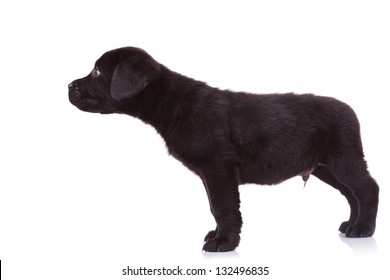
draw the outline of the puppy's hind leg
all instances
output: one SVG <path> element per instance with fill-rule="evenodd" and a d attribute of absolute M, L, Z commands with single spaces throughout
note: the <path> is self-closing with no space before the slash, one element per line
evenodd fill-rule
<path fill-rule="evenodd" d="M 239 235 L 241 230 L 242 222 L 241 214 L 239 210 L 240 203 L 237 178 L 234 171 L 230 172 L 226 170 L 220 172 L 216 171 L 212 172 L 203 172 L 202 175 L 205 187 L 208 195 L 211 211 L 216 221 L 217 225 L 216 230 L 211 231 L 206 235 L 203 250 L 209 252 L 221 252 L 232 251 L 238 246 L 240 239 Z"/>
<path fill-rule="evenodd" d="M 340 181 L 351 190 L 358 203 L 358 215 L 354 224 L 350 224 L 345 231 L 346 237 L 368 237 L 373 235 L 376 227 L 376 220 L 379 198 L 379 187 L 375 181 L 370 175 L 367 169 L 367 165 L 364 159 L 350 156 L 345 156 L 340 159 L 328 165 L 329 169 L 338 179 Z"/>
<path fill-rule="evenodd" d="M 322 181 L 340 191 L 340 192 L 347 200 L 350 207 L 350 215 L 349 220 L 342 223 L 339 228 L 339 232 L 345 233 L 348 227 L 354 225 L 355 222 L 358 216 L 358 210 L 359 212 L 358 203 L 351 190 L 335 177 L 330 171 L 327 166 L 323 165 L 318 165 L 312 173 L 316 177 Z"/>

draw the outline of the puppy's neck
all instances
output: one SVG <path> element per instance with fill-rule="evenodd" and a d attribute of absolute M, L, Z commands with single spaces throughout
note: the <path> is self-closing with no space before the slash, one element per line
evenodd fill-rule
<path fill-rule="evenodd" d="M 198 99 L 203 89 L 210 88 L 206 83 L 195 80 L 174 72 L 161 65 L 161 78 L 144 91 L 125 104 L 123 108 L 123 113 L 127 114 L 140 119 L 146 123 L 151 125 L 166 139 L 178 124 L 188 116 L 192 107 Z"/>

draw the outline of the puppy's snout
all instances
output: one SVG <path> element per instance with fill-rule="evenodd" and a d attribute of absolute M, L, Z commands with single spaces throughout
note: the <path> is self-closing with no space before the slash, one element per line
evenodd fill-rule
<path fill-rule="evenodd" d="M 70 102 L 74 104 L 76 102 L 80 99 L 81 95 L 79 88 L 79 83 L 78 85 L 77 81 L 74 81 L 69 84 L 68 83 L 69 95 Z"/>
<path fill-rule="evenodd" d="M 68 86 L 69 89 L 74 89 L 78 88 L 78 86 L 77 82 L 71 82 Z"/>

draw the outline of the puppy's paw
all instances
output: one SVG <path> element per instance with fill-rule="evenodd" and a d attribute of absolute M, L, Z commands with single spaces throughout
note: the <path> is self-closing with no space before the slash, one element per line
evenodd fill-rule
<path fill-rule="evenodd" d="M 348 226 L 349 228 L 351 224 L 350 221 L 346 221 L 342 223 L 341 224 L 339 228 L 339 231 L 342 233 L 346 233 Z"/>
<path fill-rule="evenodd" d="M 240 236 L 237 234 L 231 234 L 226 237 L 219 237 L 209 238 L 205 243 L 203 247 L 203 251 L 210 252 L 224 252 L 233 251 L 238 245 L 240 240 Z"/>
<path fill-rule="evenodd" d="M 210 239 L 216 238 L 215 237 L 217 233 L 217 230 L 211 230 L 213 231 L 209 231 L 207 235 L 205 236 L 204 240 L 205 242 L 209 240 Z"/>
<path fill-rule="evenodd" d="M 346 237 L 355 238 L 360 238 L 369 237 L 373 235 L 375 230 L 375 226 L 371 225 L 364 225 L 356 224 L 352 226 L 350 226 L 348 227 L 345 233 Z"/>

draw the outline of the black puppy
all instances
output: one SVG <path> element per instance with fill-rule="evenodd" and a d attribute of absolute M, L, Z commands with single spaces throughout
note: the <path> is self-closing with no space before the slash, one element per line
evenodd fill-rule
<path fill-rule="evenodd" d="M 251 94 L 217 89 L 174 72 L 157 62 L 143 50 L 131 47 L 108 51 L 98 60 L 90 74 L 69 84 L 69 101 L 83 111 L 105 113 L 120 113 L 134 116 L 151 125 L 161 134 L 171 155 L 180 161 L 202 179 L 207 192 L 212 213 L 218 227 L 206 235 L 203 251 L 218 252 L 234 250 L 239 244 L 242 223 L 238 185 L 247 183 L 266 184 L 276 184 L 297 175 L 302 176 L 305 182 L 311 174 L 337 189 L 346 197 L 351 209 L 349 220 L 342 223 L 339 230 L 348 237 L 369 237 L 375 232 L 379 187 L 368 171 L 363 152 L 358 119 L 349 106 L 333 98 L 316 96 L 309 94 Z"/>

